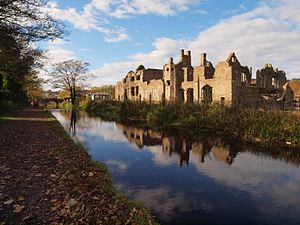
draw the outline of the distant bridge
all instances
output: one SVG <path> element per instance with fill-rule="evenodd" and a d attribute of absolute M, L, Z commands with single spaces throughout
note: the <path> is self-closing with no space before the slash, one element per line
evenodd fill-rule
<path fill-rule="evenodd" d="M 56 107 L 57 108 L 58 108 L 58 104 L 63 102 L 67 99 L 50 98 L 43 98 L 45 99 L 41 99 L 40 102 L 41 104 L 46 105 L 52 102 L 54 102 Z"/>

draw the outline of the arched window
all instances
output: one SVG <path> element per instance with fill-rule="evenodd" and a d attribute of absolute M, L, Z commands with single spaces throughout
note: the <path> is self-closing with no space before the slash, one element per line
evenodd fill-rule
<path fill-rule="evenodd" d="M 206 104 L 210 104 L 212 101 L 212 87 L 208 85 L 205 85 L 201 90 L 202 102 Z"/>

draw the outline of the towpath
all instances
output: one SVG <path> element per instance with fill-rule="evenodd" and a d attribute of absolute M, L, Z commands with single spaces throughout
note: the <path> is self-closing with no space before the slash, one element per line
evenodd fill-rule
<path fill-rule="evenodd" d="M 58 123 L 50 114 L 38 109 L 26 109 L 0 119 L 0 224 L 117 224 L 137 224 L 142 223 L 151 224 L 152 219 L 144 210 L 138 209 L 122 198 L 117 198 L 111 184 L 111 179 L 104 167 L 95 164 L 81 147 L 76 145 L 64 132 Z"/>

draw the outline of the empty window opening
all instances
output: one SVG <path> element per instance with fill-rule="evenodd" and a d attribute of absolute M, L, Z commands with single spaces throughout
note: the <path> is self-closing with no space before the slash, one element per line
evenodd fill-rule
<path fill-rule="evenodd" d="M 193 102 L 194 98 L 193 93 L 194 92 L 193 88 L 189 88 L 187 91 L 187 102 Z"/>
<path fill-rule="evenodd" d="M 210 104 L 212 101 L 212 87 L 208 85 L 205 85 L 201 90 L 202 98 L 202 102 L 206 104 Z"/>
<path fill-rule="evenodd" d="M 128 97 L 127 93 L 127 89 L 124 89 L 124 98 L 126 101 Z"/>
<path fill-rule="evenodd" d="M 221 97 L 220 99 L 220 103 L 223 107 L 225 104 L 225 97 Z"/>
<path fill-rule="evenodd" d="M 213 79 L 214 77 L 214 71 L 206 69 L 204 75 L 206 80 L 207 79 Z"/>
<path fill-rule="evenodd" d="M 140 95 L 139 94 L 139 87 L 137 85 L 136 90 L 136 96 Z"/>
<path fill-rule="evenodd" d="M 131 96 L 134 96 L 135 94 L 135 88 L 133 87 L 131 87 Z"/>
<path fill-rule="evenodd" d="M 170 86 L 170 80 L 167 80 L 167 86 Z"/>
<path fill-rule="evenodd" d="M 243 84 L 247 83 L 247 77 L 245 73 L 242 73 L 241 76 L 241 83 Z"/>
<path fill-rule="evenodd" d="M 192 73 L 188 71 L 187 77 L 187 81 L 193 81 L 193 73 Z"/>

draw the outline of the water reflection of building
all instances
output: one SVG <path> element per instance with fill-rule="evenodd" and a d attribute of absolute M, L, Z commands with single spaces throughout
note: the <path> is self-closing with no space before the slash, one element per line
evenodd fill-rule
<path fill-rule="evenodd" d="M 197 141 L 187 140 L 186 138 L 180 137 L 162 135 L 161 133 L 149 130 L 144 130 L 140 128 L 125 126 L 121 124 L 117 124 L 118 128 L 123 130 L 123 133 L 129 142 L 134 142 L 139 148 L 143 148 L 143 146 L 162 146 L 162 152 L 170 156 L 170 157 L 175 153 L 178 157 L 178 164 L 181 168 L 182 165 L 188 166 L 190 157 L 190 151 L 194 154 L 198 154 L 200 164 L 204 162 L 206 157 L 210 156 L 210 153 L 216 159 L 225 162 L 230 165 L 233 163 L 233 159 L 235 158 L 237 153 L 235 151 L 231 150 L 229 145 L 225 144 L 220 138 L 208 138 L 201 141 Z"/>
<path fill-rule="evenodd" d="M 161 145 L 162 143 L 161 139 L 161 135 L 160 133 L 149 130 L 146 131 L 140 128 L 137 128 L 125 126 L 121 124 L 117 124 L 117 126 L 118 128 L 123 130 L 123 133 L 127 140 L 131 142 L 135 142 L 136 145 L 140 148 L 141 148 L 144 146 L 152 146 Z"/>
<path fill-rule="evenodd" d="M 163 137 L 162 140 L 162 151 L 170 156 L 172 156 L 173 153 L 176 153 L 178 156 L 178 164 L 181 168 L 182 165 L 186 165 L 187 166 L 189 162 L 189 156 L 191 148 L 191 144 L 185 141 L 184 139 L 176 137 Z"/>

